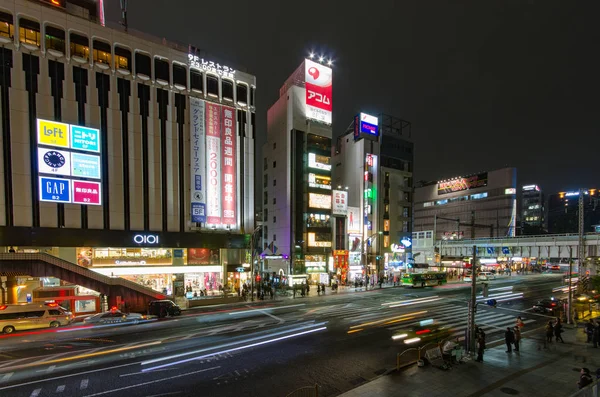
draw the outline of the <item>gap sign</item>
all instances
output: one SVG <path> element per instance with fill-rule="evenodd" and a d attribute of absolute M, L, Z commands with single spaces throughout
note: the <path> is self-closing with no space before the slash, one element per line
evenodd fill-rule
<path fill-rule="evenodd" d="M 61 203 L 71 203 L 70 186 L 70 180 L 66 179 L 62 179 L 46 177 L 39 177 L 40 197 L 40 201 L 54 202 Z"/>

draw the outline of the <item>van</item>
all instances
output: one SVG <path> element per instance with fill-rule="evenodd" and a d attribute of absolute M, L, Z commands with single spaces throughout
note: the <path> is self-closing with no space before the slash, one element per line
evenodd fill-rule
<path fill-rule="evenodd" d="M 64 325 L 68 325 L 72 319 L 71 315 L 62 308 L 57 303 L 34 303 L 30 304 L 13 304 L 0 306 L 0 330 L 6 334 L 10 334 L 16 331 L 28 330 L 42 328 L 55 328 Z"/>

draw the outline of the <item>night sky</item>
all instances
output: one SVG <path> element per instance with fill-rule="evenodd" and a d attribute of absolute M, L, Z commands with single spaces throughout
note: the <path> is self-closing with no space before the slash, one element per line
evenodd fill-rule
<path fill-rule="evenodd" d="M 129 28 L 193 45 L 257 76 L 258 149 L 266 138 L 266 111 L 278 97 L 279 88 L 311 50 L 334 59 L 333 118 L 334 137 L 342 133 L 359 111 L 392 114 L 412 122 L 415 146 L 415 180 L 436 180 L 510 165 L 518 168 L 519 183 L 538 183 L 546 192 L 583 187 L 598 187 L 600 62 L 600 26 L 597 22 L 600 9 L 599 1 L 513 0 L 459 1 L 425 0 L 403 1 L 266 1 L 130 0 L 128 10 Z M 116 21 L 120 19 L 119 0 L 106 1 L 106 19 Z"/>

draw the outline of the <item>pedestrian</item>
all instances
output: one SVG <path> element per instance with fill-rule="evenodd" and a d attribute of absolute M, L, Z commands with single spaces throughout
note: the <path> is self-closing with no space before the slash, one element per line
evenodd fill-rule
<path fill-rule="evenodd" d="M 511 328 L 507 326 L 505 333 L 505 341 L 507 348 L 506 354 L 507 353 L 512 353 L 512 346 L 515 341 L 515 337 L 513 332 Z"/>
<path fill-rule="evenodd" d="M 552 321 L 549 321 L 547 325 L 545 326 L 546 336 L 546 341 L 548 342 L 552 342 L 552 339 L 554 335 L 554 331 L 552 323 Z"/>
<path fill-rule="evenodd" d="M 523 328 L 525 324 L 524 323 L 521 317 L 522 316 L 518 316 L 516 322 L 517 327 L 519 327 L 519 329 Z"/>
<path fill-rule="evenodd" d="M 556 342 L 560 342 L 564 343 L 564 341 L 561 335 L 563 331 L 563 328 L 560 319 L 557 319 L 554 327 L 554 331 Z"/>
<path fill-rule="evenodd" d="M 600 325 L 594 321 L 594 326 L 593 330 L 592 339 L 593 347 L 596 348 L 598 347 L 598 343 L 600 343 Z"/>
<path fill-rule="evenodd" d="M 477 356 L 476 361 L 481 362 L 483 362 L 483 358 L 485 347 L 485 333 L 481 330 L 477 332 L 477 340 L 476 338 L 477 346 Z"/>
<path fill-rule="evenodd" d="M 521 332 L 518 326 L 515 326 L 514 329 L 513 334 L 514 332 L 514 348 L 515 352 L 519 352 L 519 348 L 521 337 Z"/>
<path fill-rule="evenodd" d="M 592 341 L 593 332 L 594 328 L 594 324 L 592 319 L 590 319 L 585 325 L 585 332 L 587 335 L 587 343 L 593 342 Z"/>
<path fill-rule="evenodd" d="M 318 296 L 320 296 L 321 290 L 320 284 L 317 284 L 317 290 Z"/>
<path fill-rule="evenodd" d="M 577 383 L 578 388 L 581 389 L 592 383 L 593 381 L 592 377 L 588 368 L 582 368 L 580 372 L 580 378 L 578 382 Z"/>

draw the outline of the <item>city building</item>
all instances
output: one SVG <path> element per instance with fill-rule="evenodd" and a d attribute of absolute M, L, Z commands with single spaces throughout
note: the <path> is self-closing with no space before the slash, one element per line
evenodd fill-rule
<path fill-rule="evenodd" d="M 219 293 L 219 288 L 237 285 L 248 262 L 249 235 L 254 229 L 254 193 L 255 77 L 225 64 L 195 48 L 127 30 L 120 24 L 111 29 L 103 18 L 102 1 L 82 0 L 40 1 L 0 0 L 0 91 L 2 95 L 2 172 L 0 182 L 0 235 L 6 252 L 48 254 L 111 277 L 121 277 L 170 295 L 184 296 L 184 291 Z M 0 260 L 0 270 L 9 263 Z"/>
<path fill-rule="evenodd" d="M 433 231 L 433 238 L 438 247 L 445 241 L 467 238 L 514 236 L 517 214 L 517 173 L 515 168 L 504 168 L 496 170 L 442 180 L 435 182 L 422 182 L 415 189 L 414 212 L 414 228 L 415 232 Z"/>
<path fill-rule="evenodd" d="M 520 234 L 525 235 L 536 235 L 543 234 L 545 230 L 545 200 L 543 192 L 539 186 L 534 184 L 523 185 L 521 189 L 520 212 Z"/>
<path fill-rule="evenodd" d="M 345 200 L 341 212 L 334 212 L 335 271 L 343 283 L 363 279 L 375 282 L 381 277 L 401 272 L 411 258 L 413 169 L 414 159 L 414 145 L 411 139 L 411 123 L 389 115 L 381 114 L 377 117 L 360 112 L 354 119 L 348 131 L 337 139 L 333 161 L 334 192 L 334 209 L 338 208 L 338 200 Z"/>
<path fill-rule="evenodd" d="M 596 226 L 600 224 L 600 204 L 597 189 L 581 189 L 583 190 L 565 191 L 549 195 L 548 202 L 548 232 L 551 234 L 579 233 L 579 202 L 580 192 L 583 192 L 583 203 L 584 233 L 597 232 Z"/>
<path fill-rule="evenodd" d="M 299 283 L 306 281 L 328 283 L 331 270 L 332 226 L 331 222 L 332 206 L 331 163 L 332 131 L 331 123 L 332 107 L 332 68 L 306 58 L 281 88 L 279 99 L 269 108 L 267 116 L 267 140 L 263 147 L 262 171 L 263 185 L 263 241 L 262 264 L 265 275 L 286 277 L 289 283 Z"/>

